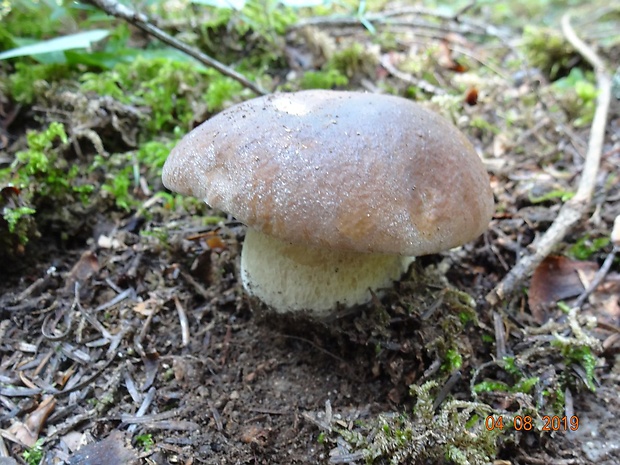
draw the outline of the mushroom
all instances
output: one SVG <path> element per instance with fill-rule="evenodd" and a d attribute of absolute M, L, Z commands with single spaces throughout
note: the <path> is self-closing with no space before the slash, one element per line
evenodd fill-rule
<path fill-rule="evenodd" d="M 486 170 L 469 141 L 458 129 L 438 115 L 405 98 L 355 92 L 312 90 L 292 93 L 278 93 L 250 100 L 226 109 L 187 134 L 172 151 L 163 168 L 163 184 L 171 190 L 200 198 L 212 207 L 229 213 L 248 226 L 241 256 L 241 277 L 244 288 L 277 312 L 307 311 L 320 318 L 332 312 L 340 304 L 347 307 L 368 302 L 372 292 L 389 286 L 405 272 L 415 256 L 436 253 L 471 241 L 485 231 L 495 208 Z"/>

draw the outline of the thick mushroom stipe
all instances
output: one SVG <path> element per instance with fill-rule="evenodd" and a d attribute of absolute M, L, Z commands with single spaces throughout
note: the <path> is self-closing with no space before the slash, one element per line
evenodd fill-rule
<path fill-rule="evenodd" d="M 244 287 L 249 294 L 257 297 L 271 308 L 280 313 L 295 312 L 311 309 L 314 316 L 321 318 L 329 315 L 339 304 L 346 308 L 365 303 L 371 299 L 370 289 L 377 290 L 390 287 L 407 269 L 413 258 L 389 254 L 366 254 L 349 251 L 339 251 L 288 243 L 248 228 L 243 246 L 241 258 L 241 278 Z"/>

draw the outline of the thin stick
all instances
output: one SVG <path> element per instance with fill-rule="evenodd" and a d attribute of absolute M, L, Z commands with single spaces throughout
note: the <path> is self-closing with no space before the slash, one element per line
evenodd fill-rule
<path fill-rule="evenodd" d="M 608 255 L 604 261 L 602 266 L 596 273 L 594 277 L 582 294 L 578 298 L 573 305 L 573 307 L 579 308 L 585 303 L 588 298 L 597 288 L 601 284 L 605 278 L 611 267 L 616 256 L 620 251 L 620 247 L 614 246 L 612 250 Z"/>
<path fill-rule="evenodd" d="M 167 44 L 183 52 L 199 61 L 205 65 L 215 69 L 222 74 L 235 80 L 258 95 L 266 95 L 267 92 L 241 74 L 226 65 L 176 39 L 157 27 L 150 23 L 146 15 L 137 12 L 121 4 L 116 0 L 85 0 L 85 2 L 96 6 L 110 15 L 124 20 L 130 23 Z"/>
<path fill-rule="evenodd" d="M 189 325 L 187 315 L 184 308 L 180 302 L 177 296 L 175 294 L 174 300 L 177 311 L 179 318 L 181 328 L 182 338 L 182 347 L 185 347 L 189 345 L 190 340 Z"/>
<path fill-rule="evenodd" d="M 601 157 L 611 96 L 611 80 L 604 63 L 594 51 L 577 36 L 570 23 L 571 16 L 568 12 L 562 18 L 561 23 L 563 32 L 566 38 L 570 43 L 595 69 L 598 90 L 596 110 L 591 127 L 587 153 L 582 173 L 575 196 L 564 204 L 561 208 L 558 215 L 548 230 L 534 243 L 535 253 L 522 257 L 511 270 L 486 297 L 487 301 L 493 305 L 510 295 L 521 282 L 529 276 L 542 261 L 566 235 L 588 210 L 595 185 Z"/>
<path fill-rule="evenodd" d="M 411 84 L 426 92 L 437 95 L 445 95 L 446 93 L 442 88 L 434 86 L 426 80 L 417 78 L 396 68 L 390 61 L 390 57 L 386 54 L 381 56 L 380 61 L 383 68 L 396 78 L 408 84 Z"/>
<path fill-rule="evenodd" d="M 369 12 L 362 17 L 369 22 L 389 26 L 402 25 L 411 27 L 441 31 L 445 33 L 455 32 L 462 34 L 474 34 L 494 36 L 503 41 L 507 38 L 507 30 L 488 25 L 463 17 L 464 13 L 471 7 L 469 5 L 454 14 L 444 13 L 439 11 L 421 7 L 408 7 L 377 13 Z M 358 16 L 348 15 L 332 15 L 328 16 L 313 17 L 302 19 L 289 27 L 293 29 L 298 29 L 309 26 L 341 28 L 346 27 L 363 27 L 363 24 Z M 405 20 L 395 19 L 404 16 L 426 16 L 440 20 L 443 24 L 438 24 L 430 21 L 413 19 Z"/>

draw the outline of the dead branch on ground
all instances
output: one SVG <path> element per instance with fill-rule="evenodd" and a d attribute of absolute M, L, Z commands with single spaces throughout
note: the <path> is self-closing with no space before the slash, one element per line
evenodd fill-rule
<path fill-rule="evenodd" d="M 370 12 L 354 15 L 339 15 L 312 17 L 303 19 L 292 25 L 290 29 L 297 29 L 309 26 L 338 28 L 349 27 L 364 27 L 364 23 L 379 24 L 393 27 L 398 26 L 411 27 L 436 31 L 443 33 L 474 34 L 489 36 L 494 36 L 503 41 L 508 37 L 507 29 L 501 29 L 485 23 L 464 17 L 464 13 L 474 5 L 468 5 L 453 14 L 445 13 L 437 10 L 414 6 L 395 9 L 378 13 Z M 431 20 L 419 19 L 424 17 L 430 18 Z"/>
<path fill-rule="evenodd" d="M 85 2 L 93 5 L 104 11 L 110 15 L 122 19 L 171 46 L 194 58 L 208 67 L 215 68 L 218 72 L 235 80 L 258 95 L 265 95 L 268 93 L 256 84 L 250 81 L 244 76 L 226 65 L 178 40 L 168 34 L 159 28 L 150 23 L 146 15 L 139 13 L 121 4 L 116 0 L 85 0 Z"/>

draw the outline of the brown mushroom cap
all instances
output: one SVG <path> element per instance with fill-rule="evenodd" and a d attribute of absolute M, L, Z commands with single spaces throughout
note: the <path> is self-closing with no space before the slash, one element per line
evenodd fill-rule
<path fill-rule="evenodd" d="M 314 90 L 270 95 L 243 102 L 219 113 L 186 135 L 172 151 L 163 169 L 163 183 L 171 190 L 201 198 L 212 207 L 228 212 L 250 227 L 286 242 L 351 251 L 418 256 L 446 250 L 474 239 L 486 229 L 494 209 L 493 198 L 485 168 L 467 138 L 451 124 L 436 114 L 404 98 L 366 93 Z"/>

